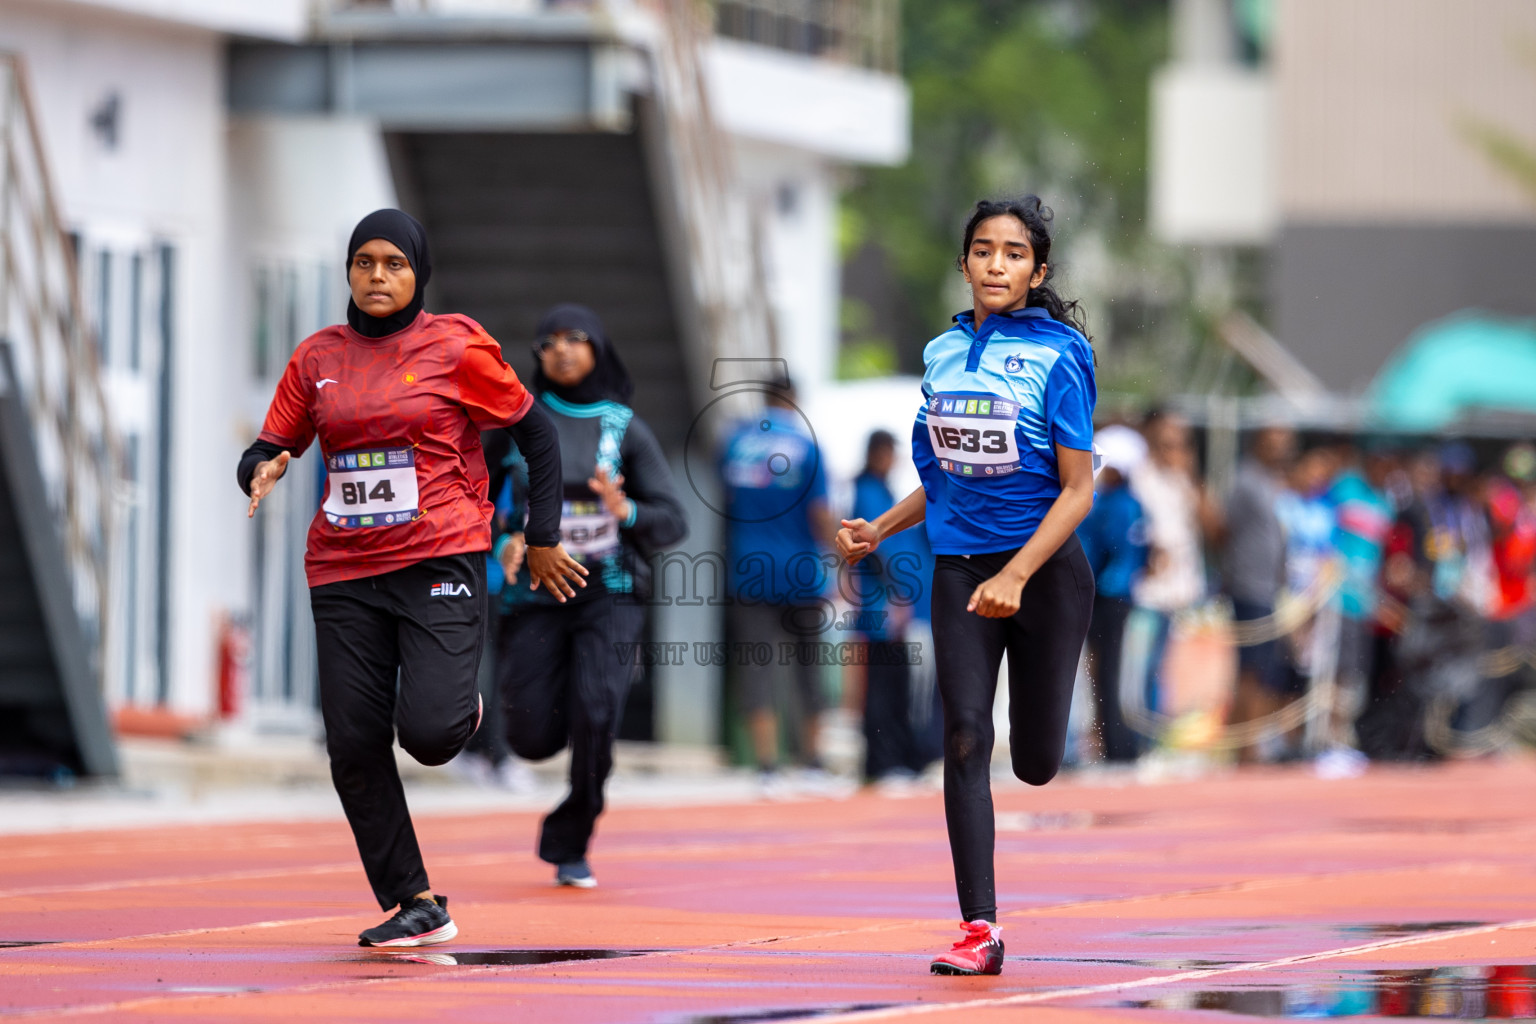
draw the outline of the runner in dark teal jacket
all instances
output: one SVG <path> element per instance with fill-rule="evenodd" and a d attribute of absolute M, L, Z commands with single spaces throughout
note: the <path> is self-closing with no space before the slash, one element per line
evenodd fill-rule
<path fill-rule="evenodd" d="M 586 888 L 597 884 L 586 860 L 595 823 L 604 806 L 603 788 L 612 768 L 613 744 L 626 696 L 640 660 L 629 656 L 643 637 L 645 601 L 650 592 L 649 555 L 683 539 L 688 528 L 668 464 L 653 434 L 628 404 L 634 388 L 597 315 L 581 305 L 565 304 L 548 311 L 540 325 L 534 347 L 538 365 L 532 381 L 537 400 L 557 426 L 564 474 L 561 535 L 569 553 L 588 568 L 587 586 L 563 604 L 543 589 L 532 589 L 522 561 L 526 474 L 520 455 L 504 436 L 495 450 L 486 448 L 493 495 L 511 475 L 514 507 L 494 550 L 506 573 L 497 650 L 497 675 L 509 746 L 519 757 L 540 761 L 571 745 L 570 794 L 542 823 L 537 855 L 556 866 L 556 883 Z"/>

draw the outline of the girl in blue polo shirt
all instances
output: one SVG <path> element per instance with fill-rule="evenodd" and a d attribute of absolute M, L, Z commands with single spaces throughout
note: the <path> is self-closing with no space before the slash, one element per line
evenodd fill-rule
<path fill-rule="evenodd" d="M 936 974 L 999 974 L 1003 959 L 993 872 L 994 822 L 989 773 L 993 742 L 992 706 L 1002 657 L 1008 656 L 1010 743 L 1013 772 L 1031 785 L 1043 785 L 1055 775 L 1063 757 L 1075 670 L 1090 621 L 1094 579 L 1074 531 L 1093 503 L 1094 359 L 1078 303 L 1063 300 L 1052 287 L 1050 212 L 1035 195 L 978 204 L 966 224 L 958 265 L 972 291 L 973 306 L 924 349 L 923 401 L 913 429 L 912 449 L 923 485 L 874 521 L 843 520 L 838 551 L 854 564 L 892 534 L 924 521 L 936 560 L 931 593 L 934 654 L 945 722 L 944 804 L 965 936 L 930 964 Z"/>

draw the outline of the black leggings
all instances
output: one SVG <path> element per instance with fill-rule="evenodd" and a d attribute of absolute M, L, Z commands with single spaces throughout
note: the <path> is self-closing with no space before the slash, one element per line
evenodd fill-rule
<path fill-rule="evenodd" d="M 604 786 L 613 766 L 613 745 L 630 685 L 639 670 L 638 646 L 644 630 L 644 606 L 628 595 L 604 594 L 563 605 L 526 604 L 503 616 L 498 637 L 497 672 L 509 747 L 520 757 L 535 761 L 550 758 L 568 745 L 571 749 L 569 795 L 543 820 L 537 849 L 539 858 L 556 865 L 586 858 L 596 823 L 604 808 Z"/>
<path fill-rule="evenodd" d="M 1095 598 L 1088 646 L 1094 657 L 1092 687 L 1104 759 L 1113 762 L 1134 762 L 1140 751 L 1141 739 L 1124 721 L 1119 690 L 1123 648 L 1127 621 L 1133 606 L 1129 600 L 1101 595 Z"/>
<path fill-rule="evenodd" d="M 478 708 L 476 679 L 485 639 L 485 552 L 431 558 L 385 574 L 321 585 L 311 589 L 318 659 L 320 700 L 333 781 L 353 833 L 373 892 L 384 910 L 430 887 L 393 754 L 394 740 L 420 763 L 439 766 L 454 757 L 474 733 Z"/>
<path fill-rule="evenodd" d="M 1004 568 L 1015 551 L 968 556 L 939 555 L 933 577 L 932 618 L 938 687 L 942 698 L 945 729 L 944 772 L 945 810 L 960 906 L 964 920 L 997 920 L 993 859 L 995 830 L 989 768 L 994 742 L 992 711 L 1001 660 L 1006 652 L 1009 666 L 1010 750 L 1014 775 L 1032 785 L 1043 785 L 1056 775 L 1063 757 L 1076 668 L 1091 617 L 1094 587 L 1091 569 L 1074 535 L 1032 576 L 1024 588 L 1019 611 L 1009 619 L 985 618 L 965 609 L 975 587 Z"/>

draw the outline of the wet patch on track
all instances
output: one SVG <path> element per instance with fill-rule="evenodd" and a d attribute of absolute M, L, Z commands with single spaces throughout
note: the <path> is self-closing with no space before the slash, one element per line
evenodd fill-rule
<path fill-rule="evenodd" d="M 350 958 L 357 962 L 374 962 L 399 961 L 447 966 L 523 966 L 632 957 L 667 951 L 654 949 L 618 949 L 588 948 L 584 949 L 517 949 L 449 951 L 414 949 L 398 950 L 380 950 L 374 954 Z"/>
<path fill-rule="evenodd" d="M 1370 936 L 1374 938 L 1391 938 L 1445 931 L 1452 931 L 1486 926 L 1492 922 L 1474 921 L 1433 921 L 1427 922 L 1356 924 L 1340 926 L 1338 930 L 1346 934 L 1358 934 Z"/>
<path fill-rule="evenodd" d="M 1142 813 L 1107 813 L 1082 810 L 1068 811 L 1014 812 L 1000 812 L 995 815 L 995 828 L 998 833 L 1069 831 L 1097 828 L 1127 827 L 1144 823 L 1150 816 Z"/>
<path fill-rule="evenodd" d="M 1201 958 L 1127 958 L 1093 957 L 1027 956 L 1011 956 L 1004 959 L 1009 963 L 1059 963 L 1132 966 L 1151 969 L 1185 971 L 1226 968 L 1258 961 L 1205 959 Z"/>
<path fill-rule="evenodd" d="M 759 1022 L 769 1022 L 809 1020 L 851 1013 L 887 1009 L 906 1004 L 890 1003 L 853 1003 L 818 1006 L 788 1007 L 683 1017 L 678 1024 L 755 1024 Z"/>
<path fill-rule="evenodd" d="M 1536 968 L 1531 965 L 1459 965 L 1451 967 L 1346 971 L 1312 979 L 1280 980 L 1210 989 L 1180 989 L 1145 999 L 1119 1000 L 1106 1004 L 1121 1008 L 1172 1010 L 1207 1010 L 1239 1015 L 1276 1018 L 1399 1017 L 1483 1019 L 1536 1019 Z"/>

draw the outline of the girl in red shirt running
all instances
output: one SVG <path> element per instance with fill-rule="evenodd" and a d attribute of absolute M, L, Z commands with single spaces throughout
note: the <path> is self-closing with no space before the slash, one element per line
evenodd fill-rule
<path fill-rule="evenodd" d="M 257 441 L 243 454 L 237 475 L 253 515 L 288 467 L 318 437 L 328 476 L 323 503 L 309 530 L 305 559 L 316 632 L 321 707 L 333 779 L 380 907 L 399 909 L 389 920 L 360 934 L 362 946 L 415 946 L 448 941 L 458 933 L 442 898 L 431 891 L 392 752 L 393 739 L 421 763 L 438 766 L 456 756 L 478 727 L 482 711 L 475 683 L 486 631 L 486 555 L 491 546 L 491 514 L 480 430 L 508 427 L 529 463 L 530 490 L 526 561 L 533 588 L 545 587 L 561 601 L 573 596 L 587 572 L 559 544 L 561 470 L 556 429 L 501 356 L 500 347 L 475 321 L 461 315 L 432 315 L 422 308 L 432 264 L 422 226 L 400 210 L 379 210 L 360 221 L 349 243 L 347 268 L 351 294 L 346 324 L 324 328 L 301 343 L 286 366 Z"/>

